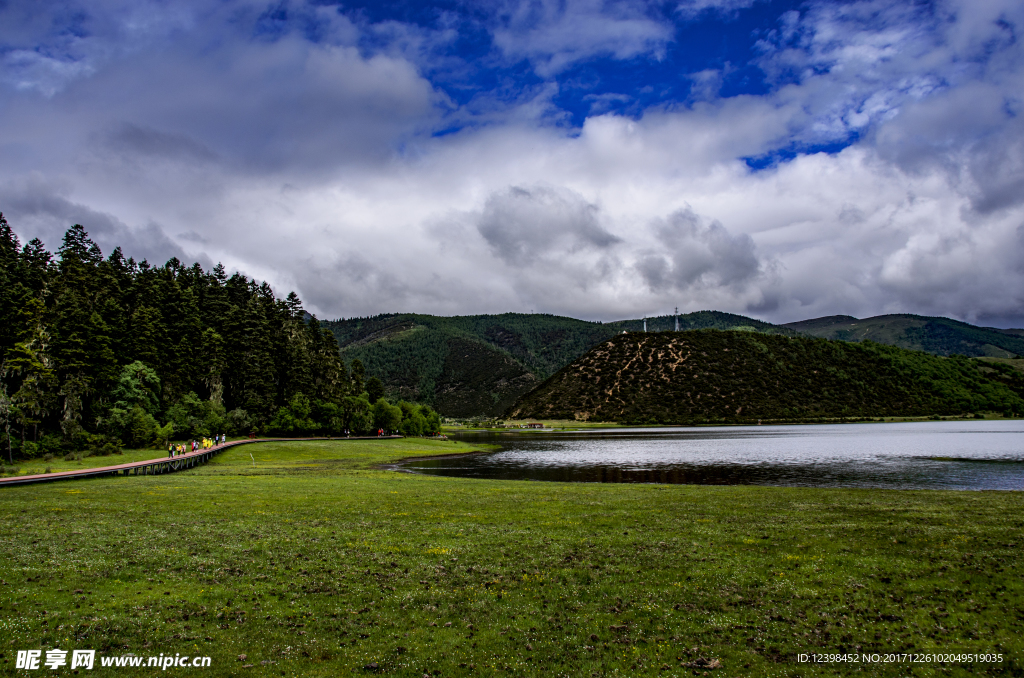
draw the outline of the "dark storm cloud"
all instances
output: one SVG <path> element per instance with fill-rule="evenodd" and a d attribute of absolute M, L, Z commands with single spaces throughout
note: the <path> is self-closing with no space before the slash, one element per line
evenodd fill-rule
<path fill-rule="evenodd" d="M 377 310 L 366 307 L 363 301 L 368 297 L 388 300 L 392 306 L 381 311 L 404 310 L 411 301 L 412 293 L 410 286 L 388 267 L 358 252 L 353 252 L 327 265 L 307 261 L 296 277 L 296 284 L 302 291 L 302 296 L 308 307 L 338 309 L 336 315 L 371 315 Z"/>
<path fill-rule="evenodd" d="M 357 30 L 336 8 L 314 8 L 303 3 L 285 3 L 281 8 L 289 20 L 268 26 L 259 3 L 231 2 L 222 5 L 145 3 L 137 8 L 124 4 L 55 8 L 51 23 L 42 26 L 29 12 L 5 11 L 0 19 L 22 24 L 36 42 L 35 49 L 14 47 L 29 40 L 12 36 L 0 49 L 0 77 L 12 86 L 8 102 L 10 116 L 31 115 L 42 124 L 74 132 L 100 132 L 112 151 L 142 156 L 159 155 L 187 161 L 219 158 L 236 172 L 292 171 L 307 174 L 342 164 L 387 159 L 403 137 L 431 127 L 444 100 L 405 58 L 380 53 L 364 55 L 356 44 Z"/>
<path fill-rule="evenodd" d="M 707 223 L 691 210 L 679 210 L 668 217 L 655 231 L 664 248 L 658 252 L 650 252 L 641 256 L 635 266 L 648 286 L 657 293 L 672 290 L 685 291 L 695 287 L 740 287 L 754 280 L 762 270 L 752 238 L 744 233 L 733 237 L 717 220 Z"/>
<path fill-rule="evenodd" d="M 52 187 L 40 181 L 29 181 L 13 186 L 0 186 L 0 208 L 19 234 L 27 239 L 38 237 L 53 253 L 59 248 L 65 231 L 73 224 L 81 224 L 105 254 L 109 254 L 117 246 L 121 247 L 125 257 L 133 257 L 137 260 L 145 259 L 160 264 L 174 256 L 184 260 L 192 261 L 176 243 L 169 239 L 159 225 L 150 223 L 138 228 L 130 228 L 114 216 L 71 201 L 61 195 Z M 208 264 L 208 258 L 201 257 L 202 262 Z"/>
<path fill-rule="evenodd" d="M 142 95 L 122 112 L 133 126 L 158 130 L 161 138 L 135 136 L 134 142 L 165 148 L 171 139 L 191 139 L 193 151 L 202 148 L 249 172 L 289 170 L 300 172 L 388 157 L 396 137 L 413 132 L 431 118 L 435 104 L 431 89 L 406 62 L 381 56 L 363 60 L 354 47 L 313 46 L 298 39 L 283 39 L 271 46 L 227 45 L 219 56 L 228 65 L 220 70 L 209 71 L 193 51 L 183 52 L 178 60 L 153 62 L 152 69 L 113 73 L 94 86 L 108 90 L 102 96 L 112 96 L 123 87 Z"/>
<path fill-rule="evenodd" d="M 217 159 L 216 154 L 204 145 L 181 134 L 171 134 L 129 123 L 123 123 L 110 133 L 105 140 L 107 148 L 114 152 L 130 156 L 160 158 L 178 161 L 195 162 L 210 162 Z"/>
<path fill-rule="evenodd" d="M 526 265 L 538 260 L 549 260 L 554 255 L 569 254 L 584 250 L 602 250 L 621 242 L 620 238 L 610 233 L 600 225 L 598 208 L 570 190 L 544 186 L 514 187 L 488 198 L 477 228 L 496 256 L 510 264 Z"/>
<path fill-rule="evenodd" d="M 307 308 L 322 309 L 325 318 L 367 316 L 393 312 L 418 312 L 424 308 L 431 308 L 437 313 L 452 315 L 463 313 L 487 313 L 492 311 L 494 298 L 481 293 L 489 287 L 486 281 L 472 279 L 463 274 L 456 276 L 410 268 L 393 260 L 384 253 L 370 252 L 349 252 L 329 261 L 307 259 L 294 277 L 294 284 Z M 506 308 L 513 301 L 509 296 L 501 300 Z M 291 288 L 283 284 L 282 290 Z"/>

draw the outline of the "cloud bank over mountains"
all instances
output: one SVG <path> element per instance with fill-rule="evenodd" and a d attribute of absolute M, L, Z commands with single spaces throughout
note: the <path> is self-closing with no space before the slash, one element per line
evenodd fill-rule
<path fill-rule="evenodd" d="M 1024 325 L 1024 6 L 1012 0 L 938 1 L 929 3 L 697 1 L 675 3 L 586 0 L 374 5 L 230 0 L 221 3 L 96 0 L 89 2 L 8 2 L 0 9 L 0 207 L 22 238 L 39 237 L 53 250 L 67 226 L 80 221 L 107 253 L 117 243 L 136 258 L 218 262 L 299 294 L 321 318 L 404 311 L 452 314 L 533 310 L 603 320 L 680 310 L 719 309 L 781 322 L 829 314 L 921 313 L 1003 326 Z"/>

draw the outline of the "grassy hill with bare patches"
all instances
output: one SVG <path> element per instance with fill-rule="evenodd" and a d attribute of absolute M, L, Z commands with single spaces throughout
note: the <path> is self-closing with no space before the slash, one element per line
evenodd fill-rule
<path fill-rule="evenodd" d="M 683 332 L 631 333 L 612 337 L 561 370 L 516 403 L 507 413 L 511 417 L 654 423 L 751 423 L 760 420 L 799 420 L 853 417 L 949 415 L 976 412 L 1024 413 L 1024 379 L 1016 369 L 997 363 L 982 363 L 962 356 L 944 357 L 868 342 L 855 343 L 737 331 L 700 330 Z"/>

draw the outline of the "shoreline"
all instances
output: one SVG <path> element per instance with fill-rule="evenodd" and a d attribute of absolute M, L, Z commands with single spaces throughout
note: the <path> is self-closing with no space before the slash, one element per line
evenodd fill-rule
<path fill-rule="evenodd" d="M 492 453 L 498 450 L 472 450 L 472 451 L 444 454 L 412 457 L 404 458 L 391 462 L 386 462 L 377 465 L 373 468 L 381 470 L 388 470 L 419 475 L 428 475 L 422 474 L 401 467 L 406 464 L 418 461 L 455 458 Z"/>
<path fill-rule="evenodd" d="M 795 420 L 791 419 L 779 420 L 761 420 L 761 422 L 728 422 L 628 424 L 611 422 L 580 422 L 573 424 L 566 420 L 537 420 L 541 423 L 548 421 L 557 422 L 544 429 L 532 429 L 515 427 L 501 428 L 457 428 L 441 426 L 444 435 L 453 435 L 469 433 L 539 433 L 596 431 L 620 429 L 739 427 L 812 425 L 863 424 L 951 422 L 982 421 L 1024 421 L 1024 417 L 978 417 L 957 415 L 922 415 L 911 417 L 904 417 L 854 418 L 827 420 Z"/>

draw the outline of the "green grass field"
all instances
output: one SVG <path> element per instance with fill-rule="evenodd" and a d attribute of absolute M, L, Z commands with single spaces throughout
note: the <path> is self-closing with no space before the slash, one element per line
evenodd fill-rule
<path fill-rule="evenodd" d="M 333 448 L 345 453 L 343 459 L 332 459 L 330 463 L 335 464 L 343 461 L 348 468 L 369 467 L 386 460 L 396 459 L 396 450 L 402 457 L 410 444 L 427 455 L 480 449 L 479 445 L 472 447 L 452 447 L 463 444 L 451 441 L 416 440 L 388 441 L 380 442 L 370 440 L 353 445 L 350 441 L 344 441 L 344 447 Z M 78 470 L 166 458 L 166 451 L 150 448 L 138 449 L 124 449 L 121 454 L 83 457 L 79 460 L 67 460 L 58 457 L 48 461 L 41 458 L 19 461 L 13 466 L 7 466 L 6 470 L 17 469 L 17 475 L 30 475 L 51 472 Z M 258 459 L 271 466 L 300 466 L 307 461 L 324 460 L 325 448 L 316 443 L 289 443 L 285 449 L 275 445 L 248 445 L 241 447 L 241 457 L 237 452 L 215 461 L 219 465 L 239 465 L 243 456 L 251 465 Z"/>
<path fill-rule="evenodd" d="M 975 675 L 1020 675 L 1024 670 L 1024 587 L 1020 560 L 1024 499 L 1020 493 L 782 489 L 741 487 L 570 484 L 465 480 L 411 475 L 374 468 L 393 459 L 473 449 L 462 443 L 410 440 L 253 444 L 228 450 L 206 466 L 173 475 L 107 478 L 0 489 L 0 672 L 9 675 L 65 675 L 71 670 L 14 671 L 17 649 L 96 649 L 101 656 L 210 655 L 210 669 L 171 668 L 169 674 L 232 676 L 642 676 Z M 815 665 L 797 663 L 799 652 L 1001 652 L 1002 663 L 967 666 L 926 664 Z M 155 668 L 100 668 L 98 658 L 95 675 L 154 675 Z"/>
<path fill-rule="evenodd" d="M 18 461 L 12 466 L 5 466 L 4 470 L 10 474 L 11 470 L 16 470 L 18 475 L 31 475 L 49 472 L 59 472 L 117 465 L 166 457 L 167 452 L 156 449 L 131 449 L 123 450 L 122 454 L 116 454 L 100 456 L 88 456 L 78 460 L 66 460 L 61 457 L 56 457 L 50 460 L 39 458 Z"/>

